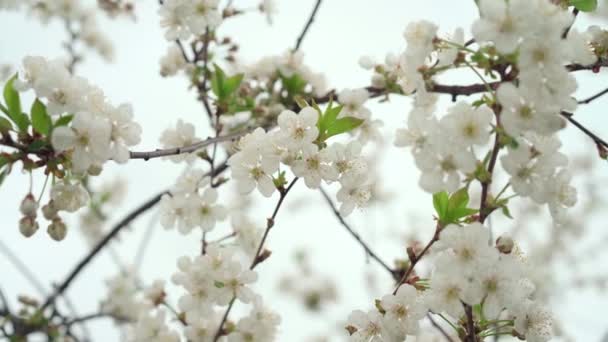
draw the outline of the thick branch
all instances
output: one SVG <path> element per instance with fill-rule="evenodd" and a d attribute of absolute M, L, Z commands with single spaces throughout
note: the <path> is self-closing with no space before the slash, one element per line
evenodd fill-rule
<path fill-rule="evenodd" d="M 355 239 L 363 248 L 368 255 L 373 259 L 388 272 L 389 272 L 394 279 L 399 281 L 399 276 L 397 272 L 389 267 L 363 240 L 359 234 L 355 232 L 345 220 L 342 216 L 337 208 L 325 190 L 321 186 L 320 191 L 327 203 L 333 211 L 334 215 L 339 221 L 342 225 Z"/>

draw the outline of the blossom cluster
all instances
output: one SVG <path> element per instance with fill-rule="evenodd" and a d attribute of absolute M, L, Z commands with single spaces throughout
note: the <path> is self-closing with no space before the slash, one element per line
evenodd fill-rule
<path fill-rule="evenodd" d="M 139 144 L 141 132 L 141 128 L 133 119 L 132 107 L 128 104 L 114 106 L 108 102 L 103 92 L 99 87 L 89 84 L 86 79 L 71 75 L 61 61 L 55 60 L 49 61 L 41 57 L 25 57 L 24 62 L 24 72 L 21 79 L 16 82 L 15 87 L 22 91 L 33 89 L 37 98 L 46 100 L 46 109 L 51 118 L 59 118 L 65 115 L 73 115 L 70 125 L 56 127 L 52 132 L 51 141 L 54 148 L 57 152 L 71 152 L 71 167 L 74 172 L 80 174 L 86 172 L 93 175 L 98 174 L 101 168 L 106 161 L 111 159 L 119 163 L 125 163 L 129 158 L 129 147 Z"/>
<path fill-rule="evenodd" d="M 169 0 L 164 1 L 159 11 L 161 18 L 161 27 L 165 28 L 165 37 L 169 42 L 178 39 L 186 40 L 193 36 L 203 35 L 208 30 L 213 30 L 221 23 L 222 15 L 218 9 L 219 0 Z"/>
<path fill-rule="evenodd" d="M 465 226 L 449 225 L 442 230 L 438 242 L 434 247 L 433 268 L 431 276 L 426 283 L 420 280 L 411 284 L 402 284 L 395 293 L 384 296 L 378 303 L 376 309 L 368 312 L 354 311 L 349 318 L 347 328 L 353 341 L 378 339 L 385 341 L 403 341 L 407 335 L 417 336 L 420 320 L 428 313 L 448 315 L 455 323 L 465 315 L 465 305 L 479 308 L 474 319 L 489 323 L 480 326 L 482 331 L 495 329 L 491 326 L 498 318 L 507 323 L 507 329 L 514 329 L 518 335 L 529 341 L 548 341 L 551 336 L 552 319 L 550 313 L 541 304 L 534 300 L 535 285 L 526 275 L 535 272 L 523 260 L 522 255 L 509 237 L 503 236 L 498 239 L 495 247 L 488 246 L 489 234 L 488 228 L 479 223 L 473 223 Z"/>
<path fill-rule="evenodd" d="M 263 196 L 270 197 L 277 188 L 275 182 L 279 177 L 273 176 L 280 171 L 280 164 L 288 166 L 296 177 L 303 178 L 306 186 L 312 189 L 318 189 L 323 181 L 328 183 L 339 181 L 341 188 L 336 196 L 342 204 L 340 210 L 343 215 L 349 215 L 354 208 L 364 206 L 370 198 L 369 186 L 365 184 L 367 175 L 367 164 L 361 156 L 361 146 L 356 140 L 347 144 L 335 143 L 328 146 L 319 143 L 319 130 L 317 124 L 321 113 L 311 107 L 305 107 L 298 114 L 289 110 L 283 111 L 278 118 L 279 130 L 267 132 L 260 128 L 242 138 L 238 143 L 239 152 L 230 157 L 228 162 L 240 193 L 247 194 L 257 188 Z"/>
<path fill-rule="evenodd" d="M 404 53 L 382 69 L 389 70 L 380 79 L 396 82 L 406 94 L 416 91 L 414 105 L 408 117 L 407 128 L 397 130 L 396 146 L 410 146 L 417 166 L 421 171 L 420 186 L 428 192 L 453 191 L 461 187 L 463 181 L 483 177 L 478 173 L 480 164 L 485 164 L 488 160 L 476 155 L 474 150 L 487 148 L 491 131 L 497 134 L 496 146 L 508 148 L 508 155 L 501 158 L 504 168 L 511 177 L 510 184 L 519 196 L 530 196 L 538 203 L 548 203 L 555 221 L 564 219 L 563 208 L 570 207 L 576 202 L 576 190 L 569 185 L 570 177 L 566 169 L 567 158 L 557 151 L 560 145 L 555 133 L 566 125 L 562 114 L 575 109 L 577 104 L 572 95 L 576 88 L 576 80 L 565 68 L 565 63 L 593 64 L 597 59 L 590 40 L 592 36 L 570 28 L 572 17 L 570 13 L 546 0 L 524 1 L 481 0 L 479 4 L 481 17 L 473 25 L 472 30 L 475 41 L 481 48 L 476 52 L 465 46 L 462 32 L 458 32 L 450 42 L 437 37 L 437 25 L 424 21 L 409 24 L 405 34 L 408 45 Z M 434 65 L 466 64 L 470 66 L 481 58 L 487 58 L 487 63 L 512 63 L 509 69 L 499 75 L 502 79 L 493 96 L 471 104 L 459 102 L 454 105 L 440 119 L 436 115 L 436 95 L 427 92 L 433 90 Z M 493 117 L 497 118 L 496 124 L 492 124 Z"/>

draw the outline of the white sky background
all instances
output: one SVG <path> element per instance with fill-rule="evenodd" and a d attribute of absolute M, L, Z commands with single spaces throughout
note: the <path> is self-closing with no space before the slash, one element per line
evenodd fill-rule
<path fill-rule="evenodd" d="M 283 319 L 280 341 L 304 341 L 308 337 L 334 329 L 339 319 L 345 319 L 351 310 L 371 308 L 373 300 L 390 291 L 392 285 L 382 269 L 366 261 L 361 248 L 336 221 L 319 194 L 299 183 L 279 214 L 267 244 L 274 254 L 256 270 L 261 278 L 256 290 L 264 296 L 268 305 L 280 313 Z M 409 21 L 425 19 L 439 23 L 441 33 L 451 33 L 457 26 L 469 27 L 477 13 L 473 1 L 439 0 L 325 0 L 302 47 L 306 61 L 314 70 L 325 72 L 331 88 L 358 87 L 369 84 L 369 74 L 358 67 L 357 61 L 361 55 L 371 55 L 381 60 L 388 51 L 399 52 L 406 46 L 401 34 Z M 160 77 L 158 62 L 168 45 L 159 26 L 156 0 L 136 2 L 137 22 L 120 19 L 115 21 L 101 20 L 101 29 L 115 42 L 115 63 L 107 64 L 92 53 L 87 53 L 85 62 L 77 67 L 77 72 L 102 88 L 112 103 L 130 102 L 134 107 L 136 120 L 143 126 L 143 139 L 137 150 L 156 149 L 161 132 L 179 118 L 194 123 L 200 136 L 209 134 L 206 116 L 193 91 L 186 91 L 187 81 L 180 77 L 165 79 Z M 403 126 L 410 101 L 395 97 L 390 104 L 371 105 L 373 116 L 385 120 L 386 142 L 382 161 L 384 188 L 394 194 L 384 209 L 371 208 L 353 215 L 348 219 L 386 261 L 404 256 L 405 247 L 395 238 L 409 234 L 416 228 L 427 228 L 420 235 L 424 242 L 432 235 L 432 198 L 417 188 L 418 173 L 407 151 L 391 147 L 395 127 Z M 0 239 L 11 247 L 46 285 L 60 281 L 88 249 L 75 226 L 71 227 L 66 240 L 58 244 L 48 237 L 44 225 L 32 239 L 25 239 L 17 232 L 18 204 L 28 190 L 28 178 L 14 171 L 0 190 Z M 312 0 L 278 1 L 279 11 L 271 27 L 260 14 L 249 14 L 230 20 L 220 27 L 220 36 L 229 35 L 240 44 L 241 56 L 249 62 L 262 56 L 281 53 L 292 47 L 314 4 Z M 61 42 L 66 37 L 63 28 L 57 21 L 44 26 L 22 12 L 4 13 L 0 14 L 0 62 L 17 66 L 23 57 L 29 55 L 64 57 Z M 276 284 L 282 272 L 293 272 L 292 257 L 294 248 L 305 247 L 311 252 L 313 265 L 322 273 L 338 279 L 339 303 L 322 314 L 305 313 L 294 299 L 278 293 Z M 135 160 L 119 167 L 110 163 L 100 178 L 109 182 L 117 176 L 126 180 L 128 193 L 121 207 L 112 216 L 113 223 L 148 198 L 172 184 L 182 168 L 167 161 L 156 160 L 148 161 Z M 599 314 L 608 302 L 605 295 L 595 291 L 572 291 L 566 296 L 561 296 L 554 307 L 561 317 L 570 317 L 565 326 L 577 341 L 598 341 L 605 332 L 605 315 Z M 175 232 L 157 229 L 141 271 L 144 284 L 159 278 L 169 280 L 179 255 L 196 255 L 200 249 L 199 235 L 182 236 Z M 102 281 L 118 271 L 106 252 L 80 275 L 67 292 L 80 313 L 93 313 L 106 290 Z M 2 255 L 0 259 L 0 287 L 13 301 L 16 294 L 38 294 Z M 125 263 L 130 263 L 151 215 L 145 215 L 136 221 L 130 233 L 123 234 L 115 246 Z M 579 110 L 580 120 L 603 136 L 608 136 L 604 99 Z M 595 156 L 595 147 L 570 126 L 564 135 L 566 151 Z M 605 88 L 606 74 L 580 76 L 580 98 Z M 96 341 L 117 340 L 116 330 L 106 321 L 90 323 Z M 250 215 L 262 226 L 277 199 L 262 201 L 254 195 L 255 206 Z M 590 240 L 605 238 L 605 220 L 598 219 Z M 586 267 L 589 272 L 608 272 L 605 257 Z M 367 286 L 363 276 L 370 272 L 378 277 L 372 290 Z M 254 7 L 258 1 L 235 1 L 236 7 Z M 43 176 L 39 174 L 34 179 L 35 194 L 42 188 Z M 596 174 L 606 174 L 608 165 L 600 162 Z M 589 21 L 583 16 L 576 26 L 583 29 Z M 408 218 L 414 211 L 419 218 L 413 226 Z M 228 223 L 215 228 L 228 233 Z M 175 304 L 178 293 L 172 292 L 169 297 Z M 228 204 L 229 195 L 219 198 Z"/>

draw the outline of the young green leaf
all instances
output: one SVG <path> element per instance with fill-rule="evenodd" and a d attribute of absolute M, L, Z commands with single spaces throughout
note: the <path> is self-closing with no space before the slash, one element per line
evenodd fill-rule
<path fill-rule="evenodd" d="M 31 110 L 31 115 L 32 127 L 39 133 L 44 135 L 48 135 L 52 126 L 52 121 L 46 110 L 45 105 L 37 99 L 33 103 Z"/>
<path fill-rule="evenodd" d="M 55 122 L 54 127 L 65 126 L 69 124 L 72 120 L 73 119 L 73 115 L 72 114 L 68 114 L 61 117 Z"/>
<path fill-rule="evenodd" d="M 353 130 L 362 124 L 365 121 L 354 117 L 344 117 L 334 121 L 327 127 L 326 134 L 326 138 Z"/>
<path fill-rule="evenodd" d="M 577 9 L 584 12 L 591 12 L 597 9 L 598 4 L 597 0 L 570 0 L 569 3 L 570 5 L 575 7 Z"/>
<path fill-rule="evenodd" d="M 15 90 L 13 85 L 17 75 L 16 73 L 6 84 L 3 91 L 3 96 L 7 106 L 9 118 L 15 123 L 21 132 L 25 132 L 29 125 L 29 121 L 28 116 L 22 113 L 21 104 L 19 93 Z"/>
<path fill-rule="evenodd" d="M 448 208 L 450 211 L 461 208 L 466 208 L 469 202 L 469 197 L 468 192 L 466 188 L 462 188 L 455 192 L 450 196 Z"/>
<path fill-rule="evenodd" d="M 22 113 L 19 93 L 15 90 L 13 86 L 14 82 L 17 77 L 17 73 L 9 79 L 5 85 L 3 92 L 4 99 L 8 109 L 11 118 L 18 115 Z"/>
<path fill-rule="evenodd" d="M 0 117 L 0 132 L 5 133 L 13 129 L 13 127 L 10 121 L 2 117 Z"/>
<path fill-rule="evenodd" d="M 215 71 L 212 76 L 211 79 L 211 88 L 213 93 L 221 100 L 225 99 L 224 88 L 224 82 L 226 78 L 226 75 L 224 71 L 216 64 L 214 64 Z"/>
<path fill-rule="evenodd" d="M 223 96 L 228 97 L 237 90 L 243 80 L 244 74 L 238 74 L 224 80 L 223 87 Z"/>
<path fill-rule="evenodd" d="M 447 192 L 443 191 L 441 192 L 435 193 L 433 196 L 433 205 L 440 221 L 444 219 L 445 218 L 448 211 L 449 198 Z"/>

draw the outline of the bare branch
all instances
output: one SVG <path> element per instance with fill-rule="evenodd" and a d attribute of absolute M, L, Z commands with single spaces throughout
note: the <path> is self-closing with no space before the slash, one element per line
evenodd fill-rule
<path fill-rule="evenodd" d="M 207 146 L 220 142 L 235 140 L 236 139 L 243 136 L 252 130 L 243 131 L 213 138 L 207 138 L 207 139 L 188 146 L 166 149 L 158 149 L 153 151 L 143 152 L 130 152 L 130 159 L 142 159 L 147 160 L 155 158 L 183 154 L 187 153 L 191 153 L 201 149 Z"/>
<path fill-rule="evenodd" d="M 47 292 L 43 283 L 39 280 L 31 269 L 3 242 L 0 239 L 0 253 L 5 255 L 8 260 L 13 264 L 17 271 L 21 273 L 35 289 L 39 292 L 41 296 L 46 296 Z"/>
<path fill-rule="evenodd" d="M 604 148 L 608 148 L 608 142 L 605 141 L 601 138 L 592 132 L 583 125 L 573 118 L 573 113 L 563 111 L 562 110 L 561 115 L 565 118 L 571 123 L 588 136 L 599 146 L 603 147 Z"/>
<path fill-rule="evenodd" d="M 608 93 L 608 88 L 606 88 L 598 93 L 587 98 L 579 101 L 576 103 L 581 104 L 588 104 L 597 99 Z"/>
<path fill-rule="evenodd" d="M 310 15 L 308 20 L 301 33 L 298 37 L 293 51 L 297 51 L 300 47 L 312 23 L 313 23 L 318 10 L 319 10 L 322 0 L 317 0 L 315 5 Z"/>

